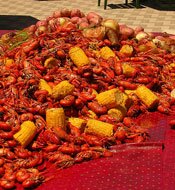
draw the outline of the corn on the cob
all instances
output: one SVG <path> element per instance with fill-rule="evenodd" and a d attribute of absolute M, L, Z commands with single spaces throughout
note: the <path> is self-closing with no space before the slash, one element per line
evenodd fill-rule
<path fill-rule="evenodd" d="M 73 85 L 68 82 L 70 81 L 65 80 L 61 82 L 60 83 L 53 87 L 52 91 L 52 95 L 54 98 L 58 98 L 59 99 L 63 98 L 68 95 L 72 94 L 73 90 L 74 92 L 74 87 Z"/>
<path fill-rule="evenodd" d="M 71 117 L 68 119 L 68 123 L 69 122 L 74 126 L 80 129 L 84 128 L 86 122 L 84 121 L 86 120 L 79 118 Z"/>
<path fill-rule="evenodd" d="M 64 129 L 65 131 L 66 129 L 65 116 L 64 109 L 62 108 L 50 108 L 52 109 L 47 109 L 46 112 L 46 120 L 47 126 L 50 130 L 50 128 L 55 128 L 60 127 Z"/>
<path fill-rule="evenodd" d="M 31 143 L 31 142 L 35 136 L 37 131 L 37 128 L 33 122 L 28 120 L 29 121 L 25 121 L 21 124 L 20 128 L 21 126 L 21 128 L 18 132 L 13 135 L 14 139 L 20 143 L 24 148 Z"/>
<path fill-rule="evenodd" d="M 57 61 L 58 62 L 56 58 L 50 57 L 46 59 L 44 63 L 44 66 L 48 68 L 52 68 L 57 65 Z"/>
<path fill-rule="evenodd" d="M 136 71 L 136 69 L 127 63 L 123 63 L 122 66 L 123 73 L 126 77 L 130 77 L 134 75 Z"/>
<path fill-rule="evenodd" d="M 85 133 L 93 134 L 104 137 L 109 137 L 113 135 L 113 127 L 115 127 L 111 124 L 104 122 L 93 119 L 89 119 L 86 126 L 85 131 Z"/>
<path fill-rule="evenodd" d="M 109 90 L 99 93 L 96 97 L 96 99 L 100 105 L 104 105 L 107 106 L 108 109 L 116 107 L 117 103 L 116 105 L 116 99 L 115 92 L 117 91 L 116 87 L 115 89 Z"/>
<path fill-rule="evenodd" d="M 115 53 L 107 46 L 104 47 L 100 49 L 100 54 L 103 59 L 109 59 L 111 57 L 116 57 Z"/>
<path fill-rule="evenodd" d="M 91 110 L 88 110 L 87 116 L 92 119 L 96 119 L 97 117 L 96 113 Z"/>
<path fill-rule="evenodd" d="M 119 107 L 108 110 L 108 115 L 116 119 L 117 122 L 122 121 L 126 114 L 126 108 L 125 108 L 121 106 L 119 106 Z"/>
<path fill-rule="evenodd" d="M 132 102 L 132 100 L 130 96 L 128 94 L 124 93 L 121 95 L 123 95 L 122 99 L 123 98 L 121 105 L 120 103 L 120 107 L 123 107 L 127 109 L 131 106 Z"/>
<path fill-rule="evenodd" d="M 72 47 L 69 51 L 69 55 L 74 64 L 78 67 L 86 65 L 90 63 L 88 58 L 85 53 L 80 47 L 76 46 Z"/>
<path fill-rule="evenodd" d="M 136 94 L 140 99 L 147 107 L 151 109 L 158 105 L 159 99 L 151 90 L 146 87 L 147 86 L 141 85 L 143 86 L 139 86 L 136 90 Z"/>
<path fill-rule="evenodd" d="M 52 88 L 51 87 L 44 79 L 40 79 L 39 86 L 40 91 L 41 90 L 44 90 L 48 91 L 48 94 L 52 94 Z"/>
<path fill-rule="evenodd" d="M 100 93 L 96 96 L 96 99 L 100 105 L 104 105 L 105 106 L 109 109 L 111 108 L 115 108 L 117 105 L 122 103 L 123 101 L 123 93 L 119 90 L 115 88 L 115 89 L 108 90 Z"/>
<path fill-rule="evenodd" d="M 123 45 L 120 50 L 120 53 L 124 54 L 125 56 L 130 57 L 133 53 L 133 47 L 131 45 L 125 44 L 127 45 Z"/>

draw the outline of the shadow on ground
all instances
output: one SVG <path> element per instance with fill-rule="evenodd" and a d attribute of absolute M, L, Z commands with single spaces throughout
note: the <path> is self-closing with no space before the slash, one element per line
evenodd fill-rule
<path fill-rule="evenodd" d="M 140 0 L 140 7 L 139 7 L 140 9 L 148 7 L 162 11 L 175 11 L 175 0 L 165 0 L 167 1 L 163 0 Z M 108 8 L 109 7 L 112 9 L 131 9 L 136 8 L 136 5 L 135 0 L 131 3 L 129 3 L 126 5 L 125 3 L 121 4 L 108 4 Z"/>
<path fill-rule="evenodd" d="M 0 15 L 0 30 L 20 30 L 33 24 L 34 24 L 39 20 L 35 18 L 30 16 L 24 16 L 8 15 Z"/>

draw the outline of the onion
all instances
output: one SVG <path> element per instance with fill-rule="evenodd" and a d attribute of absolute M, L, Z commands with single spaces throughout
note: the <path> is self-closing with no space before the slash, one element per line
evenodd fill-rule
<path fill-rule="evenodd" d="M 164 37 L 160 36 L 157 36 L 152 40 L 154 44 L 159 45 L 163 46 L 161 47 L 165 46 L 165 41 Z"/>
<path fill-rule="evenodd" d="M 103 39 L 106 33 L 105 27 L 104 26 L 101 26 L 93 28 L 88 28 L 83 30 L 83 35 L 88 38 L 95 38 L 101 40 Z"/>
<path fill-rule="evenodd" d="M 46 26 L 39 26 L 35 32 L 35 33 L 37 36 L 43 34 L 46 30 L 47 32 L 47 30 Z"/>
<path fill-rule="evenodd" d="M 170 94 L 171 96 L 171 97 L 175 98 L 175 89 L 173 89 Z"/>
<path fill-rule="evenodd" d="M 119 41 L 118 36 L 116 32 L 117 31 L 112 30 L 114 29 L 108 28 L 107 27 L 106 34 L 107 36 L 112 45 L 119 45 Z"/>
<path fill-rule="evenodd" d="M 66 19 L 64 18 L 58 18 L 59 22 L 59 23 L 61 26 L 65 24 L 64 23 L 66 22 Z"/>
<path fill-rule="evenodd" d="M 119 31 L 119 25 L 117 21 L 113 19 L 105 19 L 107 20 L 103 21 L 102 25 L 108 28 L 110 28 L 117 32 L 118 35 Z"/>
<path fill-rule="evenodd" d="M 136 39 L 139 41 L 145 38 L 149 37 L 148 33 L 142 31 L 140 32 L 136 35 Z"/>

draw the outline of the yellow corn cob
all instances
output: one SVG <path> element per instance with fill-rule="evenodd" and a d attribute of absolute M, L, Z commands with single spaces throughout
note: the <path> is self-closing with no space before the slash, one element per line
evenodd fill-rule
<path fill-rule="evenodd" d="M 149 89 L 145 86 L 143 85 L 141 86 L 139 86 L 136 90 L 136 94 L 140 99 L 147 107 L 151 109 L 155 107 L 155 105 L 156 107 L 159 101 L 159 98 Z"/>
<path fill-rule="evenodd" d="M 58 98 L 59 99 L 63 98 L 68 95 L 69 95 L 70 93 L 71 95 L 74 90 L 74 86 L 71 84 L 66 80 L 65 80 L 61 82 L 54 87 L 53 87 L 52 91 L 52 95 L 54 98 Z"/>
<path fill-rule="evenodd" d="M 122 96 L 123 99 L 121 104 L 119 105 L 122 107 L 123 107 L 127 109 L 131 106 L 132 102 L 132 101 L 131 97 L 126 94 L 127 93 L 122 93 L 123 97 Z"/>
<path fill-rule="evenodd" d="M 52 88 L 51 87 L 44 79 L 40 79 L 39 86 L 40 91 L 41 90 L 44 90 L 48 91 L 48 94 L 52 94 Z"/>
<path fill-rule="evenodd" d="M 64 109 L 62 108 L 50 108 L 52 109 L 47 109 L 46 112 L 46 120 L 47 126 L 50 130 L 50 128 L 55 128 L 60 127 L 64 129 L 65 131 L 66 129 L 65 116 Z"/>
<path fill-rule="evenodd" d="M 116 119 L 117 122 L 122 121 L 126 114 L 126 108 L 125 108 L 121 106 L 119 106 L 119 107 L 108 110 L 108 115 Z"/>
<path fill-rule="evenodd" d="M 104 105 L 105 106 L 109 109 L 111 108 L 115 108 L 117 105 L 122 103 L 123 101 L 123 93 L 116 88 L 114 89 L 109 90 L 99 93 L 96 97 L 96 99 L 100 105 Z"/>
<path fill-rule="evenodd" d="M 89 119 L 86 126 L 85 131 L 85 133 L 93 134 L 98 135 L 104 137 L 106 136 L 109 137 L 113 135 L 113 127 L 115 127 L 111 124 L 104 122 L 93 119 Z"/>
<path fill-rule="evenodd" d="M 57 59 L 52 57 L 48 58 L 47 58 L 44 63 L 44 66 L 48 68 L 52 68 L 57 65 Z"/>
<path fill-rule="evenodd" d="M 21 125 L 21 129 L 16 133 L 13 135 L 14 139 L 20 143 L 24 148 L 31 143 L 31 142 L 35 136 L 37 131 L 37 127 L 35 125 L 32 121 L 24 121 Z"/>
<path fill-rule="evenodd" d="M 69 55 L 74 64 L 78 67 L 86 65 L 90 63 L 88 58 L 85 53 L 80 47 L 76 46 L 72 47 L 69 51 Z"/>
<path fill-rule="evenodd" d="M 109 59 L 111 57 L 116 57 L 115 53 L 107 46 L 104 47 L 100 49 L 100 54 L 103 59 Z"/>
<path fill-rule="evenodd" d="M 96 119 L 97 117 L 96 113 L 91 110 L 88 110 L 88 112 L 87 116 L 92 119 Z"/>
<path fill-rule="evenodd" d="M 133 47 L 131 45 L 125 44 L 127 45 L 123 45 L 120 50 L 120 53 L 124 54 L 126 56 L 130 57 L 132 55 L 133 51 Z"/>
<path fill-rule="evenodd" d="M 130 65 L 126 63 L 123 63 L 122 66 L 123 74 L 127 77 L 133 76 L 136 70 L 135 69 L 135 68 Z"/>
<path fill-rule="evenodd" d="M 74 126 L 80 129 L 82 129 L 85 125 L 85 120 L 80 118 L 78 118 L 72 117 L 68 119 L 68 123 L 69 122 Z"/>

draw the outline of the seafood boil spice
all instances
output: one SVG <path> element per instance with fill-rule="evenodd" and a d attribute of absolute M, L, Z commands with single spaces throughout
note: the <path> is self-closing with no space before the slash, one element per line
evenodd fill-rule
<path fill-rule="evenodd" d="M 164 114 L 171 114 L 171 105 L 174 105 L 175 73 L 175 42 L 174 37 L 167 34 L 156 36 L 151 33 L 146 33 L 140 26 L 133 29 L 125 25 L 119 25 L 114 19 L 105 19 L 95 13 L 90 12 L 86 15 L 77 9 L 71 10 L 64 9 L 55 12 L 52 16 L 29 27 L 22 30 L 5 34 L 0 39 L 0 187 L 6 189 L 12 189 L 20 184 L 24 188 L 34 188 L 48 180 L 44 173 L 51 167 L 62 169 L 86 161 L 99 158 L 113 156 L 109 146 L 127 143 L 139 143 L 147 140 L 149 136 L 143 128 L 135 123 L 135 118 L 143 113 L 158 111 Z"/>

